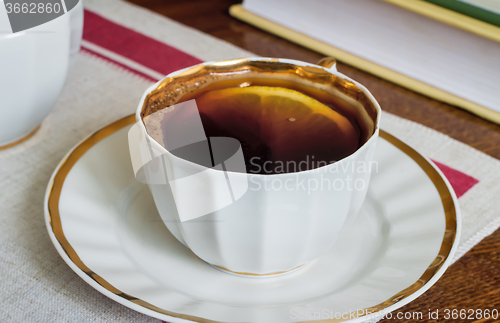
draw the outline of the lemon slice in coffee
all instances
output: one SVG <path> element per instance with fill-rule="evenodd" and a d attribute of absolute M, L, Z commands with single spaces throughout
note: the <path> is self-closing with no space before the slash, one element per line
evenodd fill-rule
<path fill-rule="evenodd" d="M 208 137 L 225 136 L 238 139 L 242 145 L 245 159 L 253 157 L 268 159 L 274 161 L 292 162 L 311 161 L 331 163 L 352 153 L 357 149 L 359 141 L 359 132 L 349 119 L 323 103 L 298 91 L 279 87 L 257 86 L 241 87 L 208 91 L 195 99 Z"/>

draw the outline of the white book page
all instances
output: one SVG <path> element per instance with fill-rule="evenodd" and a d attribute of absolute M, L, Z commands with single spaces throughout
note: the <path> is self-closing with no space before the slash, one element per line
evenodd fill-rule
<path fill-rule="evenodd" d="M 379 0 L 245 0 L 243 6 L 247 10 L 292 29 L 388 68 L 493 110 L 500 112 L 500 43 L 476 35 Z"/>

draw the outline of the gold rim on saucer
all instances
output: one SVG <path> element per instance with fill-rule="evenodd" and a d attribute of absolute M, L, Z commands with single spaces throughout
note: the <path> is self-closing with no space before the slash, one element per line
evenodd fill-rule
<path fill-rule="evenodd" d="M 111 293 L 146 309 L 169 316 L 204 323 L 221 323 L 221 322 L 194 316 L 172 312 L 158 307 L 121 291 L 116 288 L 85 265 L 66 238 L 62 226 L 59 210 L 59 201 L 66 177 L 72 168 L 87 151 L 102 140 L 121 129 L 135 122 L 135 115 L 130 115 L 111 124 L 97 131 L 74 148 L 59 165 L 53 178 L 49 185 L 49 190 L 47 198 L 47 212 L 51 230 L 62 248 L 73 264 L 94 281 Z M 436 188 L 440 196 L 445 214 L 446 228 L 439 253 L 423 274 L 415 283 L 379 304 L 363 310 L 362 316 L 375 313 L 385 309 L 399 302 L 413 294 L 425 286 L 438 272 L 450 256 L 451 251 L 457 237 L 457 212 L 452 195 L 445 181 L 431 163 L 416 151 L 395 137 L 380 129 L 380 137 L 386 140 L 414 160 L 428 176 Z M 327 323 L 341 322 L 344 320 L 328 319 L 320 321 L 305 321 L 313 323 L 322 322 Z M 349 318 L 358 318 L 357 314 Z"/>
<path fill-rule="evenodd" d="M 37 133 L 41 126 L 42 125 L 37 125 L 39 126 L 36 126 L 34 130 L 33 130 L 25 136 L 11 143 L 1 146 L 0 147 L 0 151 L 8 149 L 18 145 L 26 141 L 32 137 Z"/>

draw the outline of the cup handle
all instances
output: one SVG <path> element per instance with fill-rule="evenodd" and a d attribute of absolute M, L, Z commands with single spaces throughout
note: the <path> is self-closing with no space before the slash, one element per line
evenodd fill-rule
<path fill-rule="evenodd" d="M 317 65 L 322 66 L 328 69 L 335 71 L 337 71 L 337 66 L 336 68 L 337 63 L 336 59 L 332 57 L 326 57 L 317 62 Z"/>

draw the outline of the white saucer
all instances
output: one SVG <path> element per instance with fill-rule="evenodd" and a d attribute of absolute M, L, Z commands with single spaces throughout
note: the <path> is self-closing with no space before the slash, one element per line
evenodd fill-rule
<path fill-rule="evenodd" d="M 377 318 L 412 301 L 432 286 L 449 266 L 459 240 L 460 220 L 456 198 L 449 184 L 433 164 L 396 138 L 382 131 L 375 158 L 378 163 L 378 172 L 373 174 L 368 195 L 360 214 L 343 232 L 335 246 L 323 257 L 286 275 L 264 278 L 241 277 L 222 272 L 199 259 L 171 235 L 159 217 L 147 186 L 136 181 L 133 174 L 128 149 L 127 134 L 135 116 L 129 116 L 102 129 L 79 144 L 65 157 L 52 176 L 45 199 L 45 214 L 49 234 L 60 255 L 73 270 L 90 285 L 112 299 L 139 312 L 171 322 L 286 322 L 326 320 L 321 322 L 358 322 Z M 348 314 L 367 309 L 373 315 Z"/>

